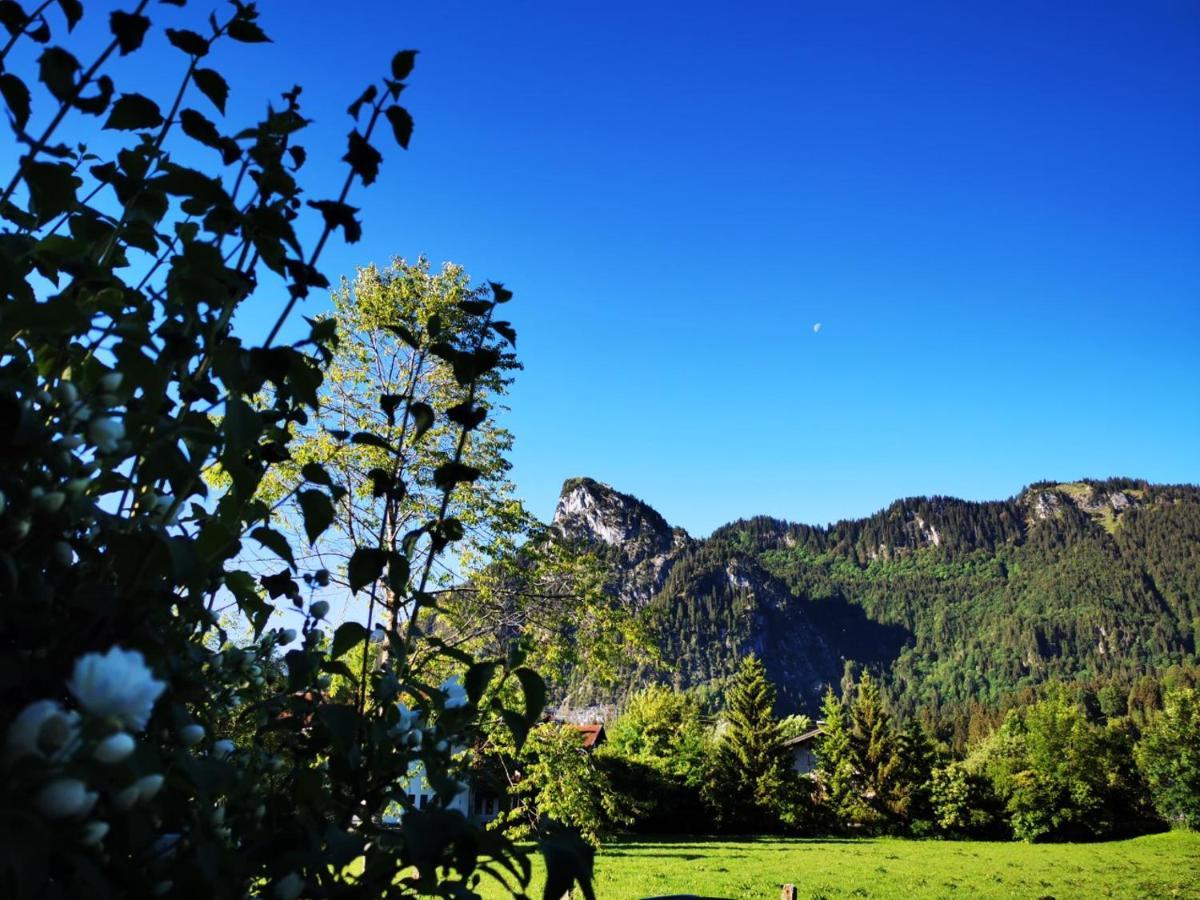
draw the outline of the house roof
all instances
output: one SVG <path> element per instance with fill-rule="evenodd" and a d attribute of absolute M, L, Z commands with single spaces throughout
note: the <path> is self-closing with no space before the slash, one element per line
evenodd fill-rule
<path fill-rule="evenodd" d="M 580 732 L 583 736 L 583 745 L 585 749 L 591 749 L 603 742 L 606 738 L 604 727 L 602 723 L 581 725 L 573 724 L 568 726 Z"/>
<path fill-rule="evenodd" d="M 784 746 L 791 747 L 801 746 L 809 742 L 824 733 L 823 727 L 817 726 L 809 731 L 797 736 L 788 739 L 783 742 Z"/>

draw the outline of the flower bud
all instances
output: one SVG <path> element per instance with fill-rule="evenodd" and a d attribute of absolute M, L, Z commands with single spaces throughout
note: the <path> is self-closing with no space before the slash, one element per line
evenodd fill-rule
<path fill-rule="evenodd" d="M 235 748 L 233 741 L 226 739 L 216 741 L 212 746 L 211 755 L 217 759 L 224 759 L 233 753 Z"/>
<path fill-rule="evenodd" d="M 62 509 L 66 499 L 65 493 L 58 491 L 51 491 L 38 498 L 38 506 L 41 511 L 50 514 L 56 513 Z"/>
<path fill-rule="evenodd" d="M 298 900 L 305 886 L 303 878 L 294 871 L 279 880 L 274 886 L 273 893 L 276 900 Z"/>
<path fill-rule="evenodd" d="M 56 391 L 56 395 L 60 402 L 67 405 L 75 403 L 78 399 L 78 390 L 72 382 L 64 380 L 58 384 Z"/>
<path fill-rule="evenodd" d="M 73 778 L 62 778 L 51 782 L 40 790 L 34 802 L 38 811 L 48 818 L 66 818 L 86 815 L 94 805 L 97 799 L 97 794 L 88 791 L 83 781 Z"/>
<path fill-rule="evenodd" d="M 135 782 L 112 796 L 111 803 L 114 809 L 118 811 L 126 811 L 134 806 L 138 801 L 140 794 L 139 785 Z"/>
<path fill-rule="evenodd" d="M 106 417 L 96 417 L 89 422 L 87 432 L 89 440 L 102 452 L 112 452 L 118 449 L 119 442 L 125 437 L 125 429 L 123 423 L 114 419 Z"/>
<path fill-rule="evenodd" d="M 165 781 L 164 775 L 158 774 L 151 774 L 139 778 L 134 784 L 138 791 L 138 800 L 141 802 L 147 802 L 153 799 L 161 789 Z"/>
<path fill-rule="evenodd" d="M 122 761 L 132 754 L 136 746 L 133 737 L 124 732 L 118 732 L 103 739 L 97 746 L 93 753 L 93 757 L 98 761 L 105 764 L 114 764 Z"/>
<path fill-rule="evenodd" d="M 110 830 L 109 823 L 102 821 L 92 821 L 84 824 L 81 834 L 81 843 L 86 846 L 99 845 Z"/>
<path fill-rule="evenodd" d="M 192 723 L 182 727 L 179 731 L 179 740 L 185 746 L 193 746 L 202 741 L 205 735 L 205 731 L 204 727 L 197 723 Z"/>
<path fill-rule="evenodd" d="M 312 617 L 319 620 L 324 618 L 327 614 L 329 610 L 329 603 L 323 600 L 319 600 L 311 604 L 309 608 L 309 612 Z"/>

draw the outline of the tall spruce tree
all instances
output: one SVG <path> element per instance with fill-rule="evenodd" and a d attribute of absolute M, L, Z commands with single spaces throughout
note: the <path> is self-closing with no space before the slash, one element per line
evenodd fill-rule
<path fill-rule="evenodd" d="M 718 742 L 712 760 L 712 770 L 706 784 L 705 797 L 719 825 L 730 830 L 773 831 L 780 827 L 781 818 L 794 798 L 789 788 L 789 753 L 783 745 L 779 722 L 774 713 L 776 691 L 768 679 L 762 662 L 752 654 L 743 659 L 726 692 L 727 706 L 725 713 L 727 727 Z"/>

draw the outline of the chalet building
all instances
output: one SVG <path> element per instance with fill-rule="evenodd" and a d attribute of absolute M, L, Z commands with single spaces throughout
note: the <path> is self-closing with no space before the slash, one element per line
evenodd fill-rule
<path fill-rule="evenodd" d="M 792 754 L 792 770 L 800 774 L 811 775 L 817 766 L 816 749 L 819 739 L 824 733 L 823 725 L 819 722 L 816 727 L 802 734 L 786 740 L 784 744 Z"/>

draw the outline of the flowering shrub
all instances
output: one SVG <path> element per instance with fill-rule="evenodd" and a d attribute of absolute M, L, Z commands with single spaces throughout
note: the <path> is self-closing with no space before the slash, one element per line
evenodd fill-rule
<path fill-rule="evenodd" d="M 345 181 L 333 195 L 309 200 L 297 181 L 305 161 L 298 87 L 245 128 L 219 125 L 230 87 L 210 61 L 215 45 L 266 42 L 254 5 L 236 0 L 226 15 L 188 17 L 184 0 L 167 0 L 165 39 L 180 52 L 180 81 L 158 98 L 118 89 L 104 69 L 112 57 L 137 52 L 152 27 L 147 0 L 110 15 L 95 59 L 80 62 L 62 43 L 85 18 L 80 0 L 59 0 L 30 9 L 5 0 L 0 3 L 0 87 L 19 160 L 0 190 L 0 725 L 4 737 L 0 791 L 0 897 L 470 896 L 483 874 L 519 890 L 528 882 L 529 864 L 512 845 L 448 808 L 464 784 L 451 748 L 469 745 L 482 715 L 504 721 L 519 743 L 540 712 L 544 686 L 519 658 L 476 661 L 443 648 L 421 628 L 432 560 L 463 537 L 448 501 L 478 474 L 461 459 L 468 435 L 487 415 L 475 402 L 475 386 L 498 362 L 486 336 L 513 332 L 493 314 L 511 295 L 499 285 L 463 309 L 466 325 L 449 333 L 436 324 L 400 335 L 417 350 L 451 362 L 458 388 L 452 403 L 436 409 L 403 396 L 379 398 L 397 433 L 338 434 L 335 439 L 381 447 L 395 460 L 393 474 L 435 419 L 458 430 L 457 450 L 422 475 L 442 494 L 441 507 L 400 534 L 381 529 L 351 553 L 344 579 L 365 598 L 369 622 L 327 626 L 328 602 L 310 596 L 330 573 L 306 570 L 256 491 L 269 468 L 288 459 L 293 428 L 311 416 L 334 334 L 332 322 L 315 322 L 293 343 L 279 341 L 299 300 L 329 284 L 319 268 L 320 252 L 336 234 L 353 243 L 362 232 L 349 191 L 377 180 L 380 128 L 407 147 L 413 122 L 398 100 L 416 56 L 398 52 L 387 75 L 351 103 Z M 310 541 L 327 528 L 346 491 L 334 473 L 310 463 L 294 491 Z M 262 284 L 282 284 L 274 325 L 261 345 L 247 345 L 230 328 L 236 312 Z M 399 614 L 387 617 L 384 663 L 352 673 L 345 661 L 371 634 L 383 588 Z M 545 844 L 552 891 L 565 889 L 584 867 L 565 838 Z M 108 159 L 62 141 L 73 122 L 128 138 Z M 427 809 L 409 809 L 404 780 L 418 762 L 437 796 Z M 256 577 L 237 564 L 248 540 L 278 556 L 278 570 Z M 437 686 L 412 659 L 455 662 L 461 676 Z M 353 677 L 359 694 L 334 701 L 327 690 L 334 676 Z M 175 147 L 206 153 L 212 170 L 181 166 Z M 231 609 L 249 628 L 241 641 L 220 625 Z M 269 627 L 281 606 L 295 611 L 299 628 Z M 307 248 L 297 235 L 306 215 L 317 220 L 316 240 Z M 36 80 L 21 77 L 13 67 L 36 52 Z M 402 502 L 404 480 L 385 476 L 380 483 Z M 203 477 L 216 466 L 228 479 L 218 492 Z M 397 805 L 404 810 L 397 825 L 384 824 L 382 812 Z M 513 710 L 496 698 L 515 696 L 524 700 Z"/>

